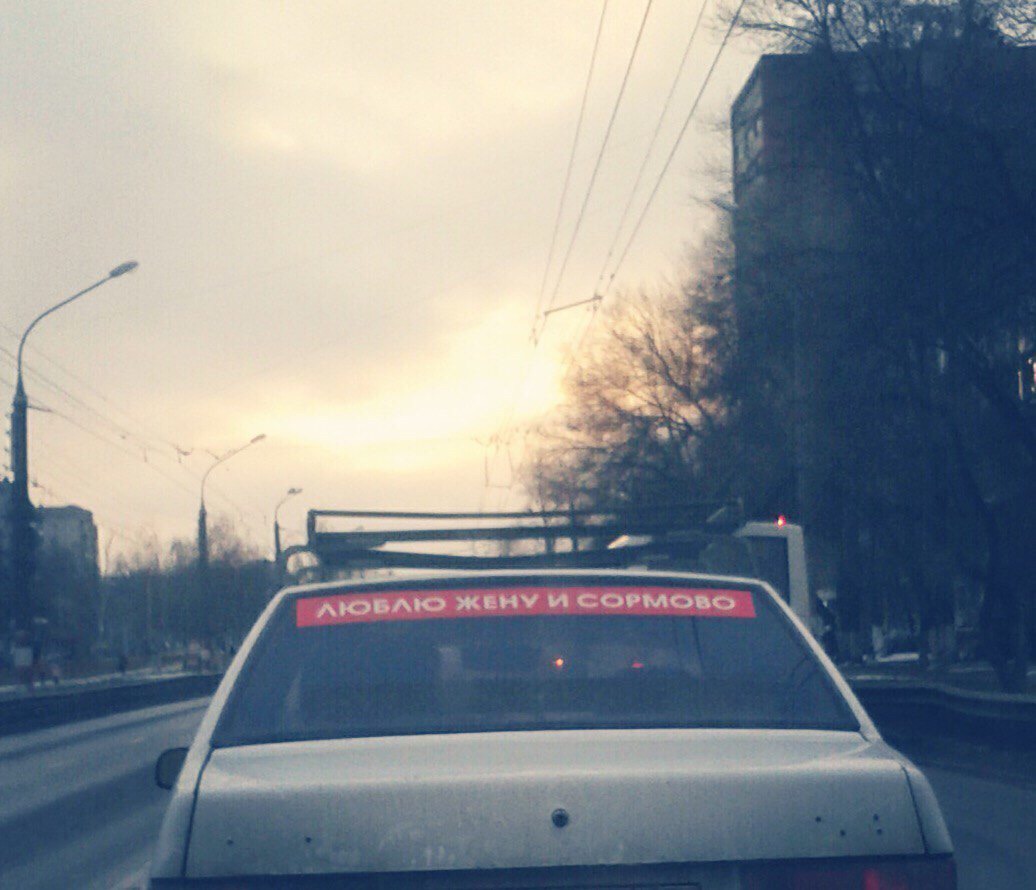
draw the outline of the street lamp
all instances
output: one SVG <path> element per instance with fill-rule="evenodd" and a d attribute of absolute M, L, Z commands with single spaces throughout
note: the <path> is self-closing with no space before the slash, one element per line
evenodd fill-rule
<path fill-rule="evenodd" d="M 137 268 L 138 262 L 130 261 L 113 268 L 108 275 L 82 290 L 55 304 L 34 318 L 22 335 L 18 347 L 16 384 L 12 407 L 10 434 L 11 453 L 14 475 L 11 506 L 14 561 L 13 570 L 13 616 L 17 628 L 27 629 L 31 612 L 29 591 L 35 570 L 32 529 L 32 506 L 29 499 L 27 420 L 28 402 L 23 383 L 22 362 L 25 343 L 30 333 L 46 317 L 104 284 Z"/>
<path fill-rule="evenodd" d="M 279 572 L 281 564 L 281 555 L 280 528 L 278 520 L 278 513 L 280 508 L 286 501 L 302 492 L 302 488 L 291 487 L 276 505 L 274 512 L 274 525 L 275 565 Z"/>
<path fill-rule="evenodd" d="M 246 443 L 215 457 L 214 461 L 202 476 L 201 482 L 197 540 L 198 550 L 198 565 L 204 575 L 208 565 L 207 517 L 204 498 L 207 479 L 214 469 L 251 446 L 265 439 L 265 434 L 259 434 Z"/>
<path fill-rule="evenodd" d="M 214 469 L 251 446 L 265 439 L 265 434 L 259 434 L 247 442 L 218 456 L 214 456 L 214 461 L 201 477 L 200 504 L 198 516 L 197 544 L 198 552 L 198 586 L 201 597 L 201 607 L 203 615 L 203 627 L 207 644 L 212 642 L 212 604 L 208 601 L 209 593 L 209 558 L 207 528 L 207 517 L 204 498 L 207 479 Z"/>

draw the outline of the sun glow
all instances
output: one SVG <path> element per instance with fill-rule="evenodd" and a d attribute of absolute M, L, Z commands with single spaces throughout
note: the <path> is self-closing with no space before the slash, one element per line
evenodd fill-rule
<path fill-rule="evenodd" d="M 432 372 L 419 379 L 384 377 L 378 395 L 360 401 L 326 402 L 303 406 L 294 401 L 290 408 L 254 419 L 279 439 L 319 447 L 374 470 L 410 471 L 477 457 L 476 449 L 505 424 L 540 415 L 560 400 L 560 362 L 549 354 L 538 357 L 524 377 L 528 346 L 520 334 L 525 320 L 516 303 L 486 316 L 480 323 L 451 335 Z"/>

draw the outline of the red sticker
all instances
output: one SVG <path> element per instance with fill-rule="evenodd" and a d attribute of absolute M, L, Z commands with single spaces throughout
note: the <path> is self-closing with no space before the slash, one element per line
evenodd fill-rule
<path fill-rule="evenodd" d="M 419 590 L 338 594 L 296 600 L 296 625 L 302 627 L 372 622 L 491 617 L 559 615 L 603 615 L 755 618 L 752 594 L 745 590 L 618 586 L 614 587 L 529 587 L 439 590 Z"/>

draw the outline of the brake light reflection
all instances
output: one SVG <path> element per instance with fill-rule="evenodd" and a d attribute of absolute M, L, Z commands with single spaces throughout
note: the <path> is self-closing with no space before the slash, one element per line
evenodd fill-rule
<path fill-rule="evenodd" d="M 881 860 L 825 859 L 769 862 L 748 864 L 743 867 L 741 886 L 747 890 L 957 890 L 955 862 L 952 856 L 933 856 L 929 857 L 891 858 Z"/>

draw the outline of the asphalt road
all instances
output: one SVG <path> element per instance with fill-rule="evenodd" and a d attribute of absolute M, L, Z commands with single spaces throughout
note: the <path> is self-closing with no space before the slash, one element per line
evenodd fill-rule
<path fill-rule="evenodd" d="M 0 887 L 23 890 L 79 888 L 90 890 L 146 886 L 147 864 L 169 795 L 153 783 L 153 766 L 158 755 L 166 748 L 189 743 L 207 700 L 200 700 L 161 706 L 0 739 Z"/>
<path fill-rule="evenodd" d="M 925 771 L 939 800 L 955 846 L 960 890 L 1002 890 L 1036 888 L 1036 786 L 1023 787 L 926 766 Z"/>
<path fill-rule="evenodd" d="M 187 744 L 202 713 L 204 700 L 153 708 L 0 739 L 0 887 L 27 890 L 76 887 L 85 890 L 144 888 L 150 851 L 168 796 L 153 785 L 152 772 L 155 759 L 164 748 Z M 1006 778 L 979 778 L 969 769 L 949 769 L 944 766 L 926 769 L 942 805 L 956 847 L 961 890 L 1018 890 L 1036 886 L 1036 784 L 1017 784 Z"/>

